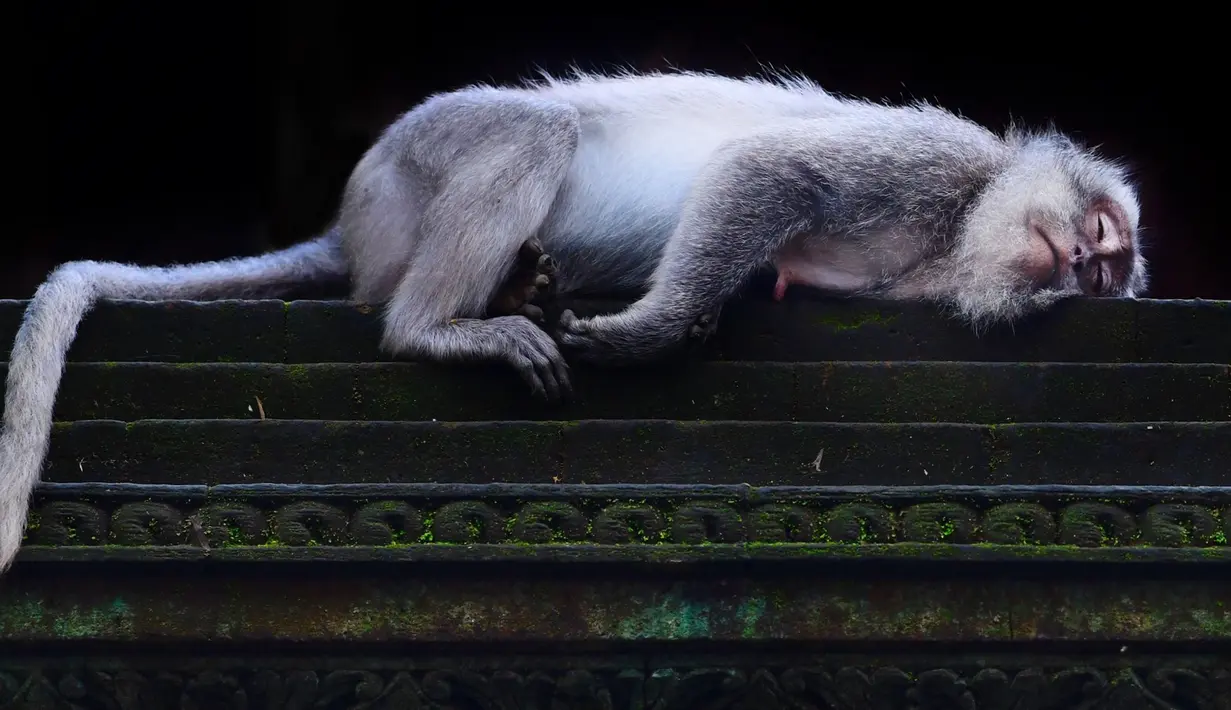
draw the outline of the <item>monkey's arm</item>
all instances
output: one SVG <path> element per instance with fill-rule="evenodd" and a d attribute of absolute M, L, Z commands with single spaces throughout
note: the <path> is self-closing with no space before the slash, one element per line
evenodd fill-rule
<path fill-rule="evenodd" d="M 719 152 L 697 179 L 655 274 L 650 292 L 623 312 L 591 318 L 578 318 L 568 310 L 561 315 L 558 339 L 581 360 L 613 364 L 646 361 L 682 344 L 701 317 L 718 312 L 727 300 L 737 293 L 756 270 L 770 262 L 776 253 L 793 237 L 813 226 L 827 196 L 826 183 L 810 156 L 812 146 L 798 142 L 796 134 L 783 132 L 735 141 Z"/>

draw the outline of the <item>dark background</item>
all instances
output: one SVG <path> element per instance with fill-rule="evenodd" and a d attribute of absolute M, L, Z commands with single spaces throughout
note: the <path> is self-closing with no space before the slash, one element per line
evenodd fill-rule
<path fill-rule="evenodd" d="M 14 39 L 20 44 L 14 149 L 16 243 L 0 267 L 0 297 L 27 298 L 56 262 L 85 258 L 164 264 L 257 253 L 311 236 L 328 222 L 350 168 L 384 125 L 425 95 L 477 81 L 513 81 L 540 67 L 558 72 L 575 63 L 583 67 L 688 68 L 744 75 L 766 65 L 805 73 L 833 91 L 894 100 L 927 98 L 999 129 L 1011 118 L 1055 125 L 1130 162 L 1141 185 L 1145 231 L 1154 275 L 1151 297 L 1231 298 L 1231 238 L 1216 218 L 1227 201 L 1214 191 L 1223 142 L 1213 132 L 1215 112 L 1201 109 L 1224 98 L 1212 72 L 1219 43 L 1210 18 L 1097 14 L 1082 19 L 1070 7 L 997 4 L 950 17 L 907 16 L 892 6 L 840 7 L 816 3 L 771 6 L 752 3 L 730 11 L 622 6 L 605 13 L 538 6 L 536 12 L 512 14 L 508 5 L 337 2 L 166 3 L 82 2 L 23 5 Z"/>

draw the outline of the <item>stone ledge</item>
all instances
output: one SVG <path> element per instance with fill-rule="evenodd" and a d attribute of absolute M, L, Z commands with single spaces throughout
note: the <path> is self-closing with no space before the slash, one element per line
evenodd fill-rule
<path fill-rule="evenodd" d="M 969 424 L 887 423 L 602 421 L 558 422 L 388 422 L 252 420 L 146 420 L 131 423 L 98 420 L 56 424 L 45 479 L 53 482 L 220 483 L 271 482 L 300 483 L 432 481 L 442 483 L 693 483 L 773 485 L 1083 484 L 1100 485 L 1219 485 L 1227 483 L 1227 464 L 1231 459 L 1231 422 L 1185 422 L 979 425 Z"/>
<path fill-rule="evenodd" d="M 1074 299 L 1016 325 L 977 337 L 929 304 L 813 298 L 801 296 L 779 303 L 749 298 L 727 306 L 717 333 L 701 355 L 710 359 L 763 361 L 920 360 L 1103 362 L 1228 362 L 1231 358 L 1231 302 L 1098 299 Z M 368 306 L 336 301 L 243 301 L 151 303 L 124 301 L 100 303 L 82 324 L 69 358 L 74 361 L 193 362 L 366 362 L 390 359 L 378 351 L 379 311 Z M 6 357 L 27 302 L 0 300 L 0 357 Z M 563 301 L 551 310 L 569 306 L 583 313 L 607 312 L 622 305 L 619 301 Z"/>
<path fill-rule="evenodd" d="M 1067 363 L 861 362 L 804 363 L 697 362 L 681 368 L 601 371 L 577 367 L 573 371 L 576 398 L 563 405 L 549 405 L 529 396 L 523 382 L 505 370 L 443 367 L 416 363 L 70 363 L 57 397 L 56 420 L 223 419 L 423 420 L 476 421 L 574 419 L 683 419 L 842 422 L 963 422 L 1002 424 L 1009 422 L 1128 422 L 1150 420 L 1231 421 L 1231 364 L 1101 364 Z"/>

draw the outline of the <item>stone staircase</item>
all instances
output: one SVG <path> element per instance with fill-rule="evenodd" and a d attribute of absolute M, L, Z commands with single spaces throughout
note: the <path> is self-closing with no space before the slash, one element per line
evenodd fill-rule
<path fill-rule="evenodd" d="M 83 322 L 60 392 L 48 465 L 19 562 L 0 581 L 0 708 L 74 709 L 261 708 L 512 710 L 1100 710 L 1231 709 L 1231 302 L 1075 300 L 1015 328 L 977 338 L 925 305 L 793 298 L 781 304 L 748 299 L 728 306 L 716 337 L 694 361 L 636 370 L 574 370 L 578 399 L 562 409 L 540 403 L 504 368 L 396 362 L 379 354 L 377 312 L 341 302 L 105 303 Z M 9 348 L 25 303 L 0 301 L 0 347 Z M 618 303 L 567 304 L 595 313 Z"/>

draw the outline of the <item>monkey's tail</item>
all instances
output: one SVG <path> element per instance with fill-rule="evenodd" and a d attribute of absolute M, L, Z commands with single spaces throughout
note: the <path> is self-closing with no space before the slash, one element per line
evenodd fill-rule
<path fill-rule="evenodd" d="M 108 262 L 81 261 L 66 263 L 56 268 L 36 292 L 25 313 L 9 357 L 3 428 L 0 438 L 0 573 L 11 565 L 21 545 L 30 497 L 39 481 L 50 438 L 54 404 L 67 354 L 82 319 L 100 299 L 175 300 L 276 297 L 294 287 L 347 277 L 348 268 L 335 230 L 315 239 L 283 250 L 257 256 L 169 267 L 144 267 Z"/>

